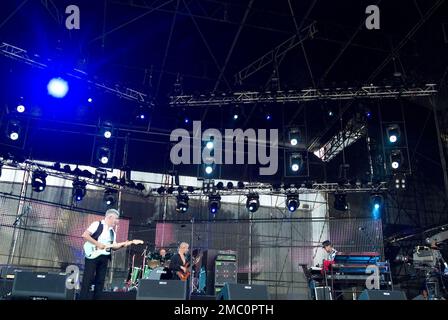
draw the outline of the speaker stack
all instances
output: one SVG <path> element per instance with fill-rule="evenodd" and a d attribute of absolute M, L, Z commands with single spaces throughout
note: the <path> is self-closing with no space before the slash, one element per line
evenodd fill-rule
<path fill-rule="evenodd" d="M 74 299 L 74 295 L 72 290 L 67 290 L 66 282 L 67 280 L 67 275 L 65 274 L 48 273 L 42 272 L 20 271 L 21 272 L 16 272 L 12 288 L 11 297 L 13 299 L 42 300 L 63 300 Z"/>
<path fill-rule="evenodd" d="M 364 290 L 360 295 L 357 300 L 407 300 L 407 298 L 404 292 L 402 291 L 398 291 L 378 290 Z"/>
<path fill-rule="evenodd" d="M 218 300 L 269 300 L 269 295 L 268 291 L 267 286 L 263 285 L 252 285 L 236 284 L 232 284 L 226 283 L 222 289 L 217 297 Z"/>
<path fill-rule="evenodd" d="M 137 293 L 137 300 L 187 300 L 187 281 L 173 280 L 157 280 L 143 279 L 139 281 L 139 285 Z"/>

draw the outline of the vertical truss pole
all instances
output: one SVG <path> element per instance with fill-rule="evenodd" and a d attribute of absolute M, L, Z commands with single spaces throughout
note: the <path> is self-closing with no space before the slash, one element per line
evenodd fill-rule
<path fill-rule="evenodd" d="M 440 160 L 443 172 L 443 176 L 445 191 L 445 196 L 448 197 L 448 182 L 447 167 L 444 150 L 441 139 L 441 135 L 438 117 L 437 114 L 437 110 L 436 106 L 435 99 L 430 99 L 431 104 L 433 108 L 434 118 L 435 125 L 437 134 L 437 139 L 439 151 Z"/>

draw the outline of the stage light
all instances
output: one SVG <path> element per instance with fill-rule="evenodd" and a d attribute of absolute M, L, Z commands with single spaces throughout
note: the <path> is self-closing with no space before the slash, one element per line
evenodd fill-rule
<path fill-rule="evenodd" d="M 20 137 L 21 129 L 20 125 L 18 121 L 11 120 L 8 122 L 6 134 L 8 138 L 13 141 L 17 141 Z"/>
<path fill-rule="evenodd" d="M 92 98 L 88 98 L 87 100 L 90 104 L 91 102 L 92 104 L 93 100 Z"/>
<path fill-rule="evenodd" d="M 289 212 L 291 212 L 291 213 L 296 211 L 300 204 L 299 199 L 299 197 L 297 193 L 291 193 L 287 194 L 286 206 L 287 206 Z"/>
<path fill-rule="evenodd" d="M 395 183 L 395 188 L 398 189 L 406 189 L 406 176 L 405 174 L 397 173 L 396 175 L 395 173 L 393 179 Z"/>
<path fill-rule="evenodd" d="M 112 132 L 110 130 L 106 129 L 104 133 L 104 137 L 107 139 L 111 138 L 112 134 Z"/>
<path fill-rule="evenodd" d="M 86 194 L 86 185 L 87 185 L 86 181 L 84 181 L 76 179 L 77 180 L 74 180 L 72 184 L 73 186 L 72 195 L 74 200 L 78 202 L 82 201 L 82 200 Z"/>
<path fill-rule="evenodd" d="M 113 125 L 109 122 L 104 122 L 102 126 L 100 131 L 102 135 L 105 139 L 110 139 L 112 137 L 113 133 Z"/>
<path fill-rule="evenodd" d="M 61 98 L 65 97 L 69 89 L 68 83 L 63 79 L 61 78 L 54 78 L 49 81 L 49 82 L 47 86 L 48 94 L 56 98 Z"/>
<path fill-rule="evenodd" d="M 245 187 L 244 182 L 240 181 L 237 183 L 237 188 L 240 189 L 244 189 Z"/>
<path fill-rule="evenodd" d="M 240 118 L 241 112 L 239 107 L 237 106 L 236 105 L 233 109 L 232 116 L 233 120 L 238 120 Z"/>
<path fill-rule="evenodd" d="M 301 169 L 303 162 L 302 155 L 299 153 L 294 153 L 290 155 L 289 164 L 290 164 L 290 168 L 293 172 L 297 172 Z"/>
<path fill-rule="evenodd" d="M 268 122 L 269 121 L 272 119 L 272 115 L 269 113 L 268 112 L 265 116 L 265 118 Z"/>
<path fill-rule="evenodd" d="M 46 172 L 41 170 L 36 170 L 32 175 L 32 187 L 33 191 L 37 192 L 41 192 L 45 190 L 46 186 L 46 180 L 47 174 Z"/>
<path fill-rule="evenodd" d="M 255 193 L 251 193 L 247 196 L 246 207 L 249 212 L 253 213 L 257 211 L 260 205 L 259 199 L 259 195 Z"/>
<path fill-rule="evenodd" d="M 401 132 L 400 128 L 398 125 L 394 124 L 395 125 L 391 125 L 386 128 L 387 136 L 390 143 L 394 144 L 398 142 L 400 138 Z"/>
<path fill-rule="evenodd" d="M 289 131 L 289 141 L 292 147 L 293 146 L 297 146 L 298 142 L 299 144 L 300 134 L 300 130 L 297 128 L 290 128 Z"/>
<path fill-rule="evenodd" d="M 108 206 L 113 206 L 116 202 L 116 200 L 117 190 L 113 189 L 106 189 L 104 195 L 104 199 L 103 197 L 104 203 Z"/>
<path fill-rule="evenodd" d="M 94 181 L 94 183 L 104 185 L 106 182 L 107 177 L 107 173 L 106 170 L 98 168 L 98 169 L 95 170 Z"/>
<path fill-rule="evenodd" d="M 136 116 L 137 120 L 141 122 L 145 122 L 148 118 L 149 119 L 149 107 L 139 106 L 137 110 Z"/>
<path fill-rule="evenodd" d="M 333 195 L 335 197 L 333 206 L 335 210 L 343 211 L 347 211 L 349 208 L 348 204 L 346 200 L 346 194 L 342 193 L 337 193 Z"/>
<path fill-rule="evenodd" d="M 188 195 L 184 194 L 180 194 L 177 196 L 177 200 L 176 211 L 180 213 L 184 213 L 188 211 L 189 205 L 189 199 Z"/>
<path fill-rule="evenodd" d="M 190 122 L 190 119 L 187 117 L 184 118 L 184 123 L 187 124 Z"/>
<path fill-rule="evenodd" d="M 373 215 L 375 219 L 379 218 L 381 209 L 383 204 L 383 197 L 379 194 L 372 194 L 371 196 L 371 200 L 373 211 Z"/>
<path fill-rule="evenodd" d="M 214 215 L 219 211 L 221 204 L 221 198 L 219 194 L 209 195 L 209 212 L 213 215 Z"/>
<path fill-rule="evenodd" d="M 25 106 L 23 104 L 19 104 L 16 108 L 17 112 L 20 113 L 21 113 L 25 112 Z"/>
<path fill-rule="evenodd" d="M 219 182 L 216 184 L 216 188 L 219 190 L 223 190 L 224 188 L 224 183 L 223 182 Z"/>
<path fill-rule="evenodd" d="M 19 138 L 19 134 L 16 132 L 11 132 L 10 137 L 11 140 L 15 141 Z"/>
<path fill-rule="evenodd" d="M 109 148 L 105 147 L 101 147 L 100 149 L 99 147 L 97 159 L 104 165 L 108 164 L 110 160 L 111 153 Z"/>
<path fill-rule="evenodd" d="M 212 165 L 207 165 L 205 168 L 206 175 L 207 174 L 209 175 L 213 173 L 213 169 Z"/>
<path fill-rule="evenodd" d="M 166 192 L 166 189 L 162 186 L 157 189 L 157 193 L 160 195 Z"/>
<path fill-rule="evenodd" d="M 212 150 L 214 148 L 214 144 L 213 141 L 208 141 L 206 144 L 206 148 L 210 150 Z"/>
<path fill-rule="evenodd" d="M 232 182 L 228 182 L 227 184 L 227 188 L 228 190 L 232 190 L 234 186 Z"/>
<path fill-rule="evenodd" d="M 399 169 L 402 164 L 403 160 L 401 150 L 392 150 L 390 157 L 390 160 L 392 169 L 396 170 Z"/>

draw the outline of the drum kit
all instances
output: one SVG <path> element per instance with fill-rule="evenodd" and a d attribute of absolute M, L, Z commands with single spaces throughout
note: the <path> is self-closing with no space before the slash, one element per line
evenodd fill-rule
<path fill-rule="evenodd" d="M 172 274 L 169 268 L 171 258 L 173 254 L 168 252 L 162 257 L 159 252 L 146 252 L 146 249 L 143 254 L 143 262 L 141 267 L 136 267 L 134 263 L 135 255 L 132 257 L 132 261 L 130 270 L 130 274 L 128 277 L 129 281 L 128 282 L 129 288 L 137 288 L 140 280 L 142 279 L 159 280 L 168 280 L 172 279 Z"/>

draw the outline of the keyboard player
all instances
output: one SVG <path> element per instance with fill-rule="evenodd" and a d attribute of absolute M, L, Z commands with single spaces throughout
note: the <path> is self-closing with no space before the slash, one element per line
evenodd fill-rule
<path fill-rule="evenodd" d="M 338 251 L 334 249 L 333 245 L 330 240 L 325 240 L 322 244 L 322 248 L 324 252 L 322 263 L 322 265 L 320 265 L 315 268 L 311 268 L 312 270 L 313 271 L 320 270 L 321 274 L 323 274 L 325 269 L 325 271 L 328 271 L 330 264 L 332 264 L 335 258 Z M 318 282 L 314 279 L 310 278 L 309 282 L 309 286 L 311 293 L 311 297 L 316 300 L 315 293 L 315 288 Z"/>
<path fill-rule="evenodd" d="M 335 257 L 337 253 L 337 252 L 336 248 L 335 250 L 332 244 L 329 240 L 327 240 L 322 243 L 322 246 L 324 250 L 327 254 L 328 255 L 325 260 L 330 261 L 334 261 Z"/>

